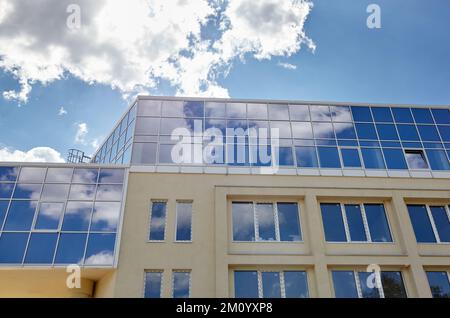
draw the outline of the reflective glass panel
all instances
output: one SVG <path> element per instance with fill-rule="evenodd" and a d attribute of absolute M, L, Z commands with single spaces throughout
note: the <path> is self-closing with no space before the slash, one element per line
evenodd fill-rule
<path fill-rule="evenodd" d="M 315 138 L 329 138 L 334 139 L 335 137 L 333 127 L 331 123 L 313 123 L 313 129 Z"/>
<path fill-rule="evenodd" d="M 448 275 L 446 272 L 432 272 L 428 271 L 430 272 L 426 272 L 429 284 L 433 298 L 450 298 L 450 283 Z"/>
<path fill-rule="evenodd" d="M 195 120 L 195 119 L 173 118 L 162 118 L 161 121 L 161 134 L 163 135 L 167 135 L 171 136 L 175 131 L 177 129 L 183 129 L 188 131 L 189 132 L 181 131 L 182 134 L 186 134 L 194 130 L 194 127 L 196 120 L 198 125 L 199 123 L 199 128 L 202 129 L 202 121 L 201 119 Z"/>
<path fill-rule="evenodd" d="M 75 183 L 79 183 L 92 184 L 97 182 L 98 174 L 98 169 L 86 169 L 76 168 L 75 170 L 74 168 L 74 173 L 72 182 Z"/>
<path fill-rule="evenodd" d="M 349 107 L 347 106 L 331 106 L 330 108 L 332 116 L 334 122 L 351 122 L 352 120 L 352 115 Z"/>
<path fill-rule="evenodd" d="M 254 215 L 253 210 L 253 204 L 245 202 L 233 202 L 232 205 L 233 232 L 233 241 L 255 241 Z"/>
<path fill-rule="evenodd" d="M 190 273 L 188 272 L 173 272 L 173 298 L 189 298 L 190 296 Z"/>
<path fill-rule="evenodd" d="M 392 239 L 385 211 L 383 204 L 364 204 L 368 225 L 372 241 L 375 242 L 392 242 Z"/>
<path fill-rule="evenodd" d="M 395 126 L 392 124 L 377 124 L 376 126 L 378 134 L 380 140 L 399 140 L 399 139 Z"/>
<path fill-rule="evenodd" d="M 227 114 L 227 118 L 246 118 L 246 104 L 240 103 L 228 103 L 226 106 Z"/>
<path fill-rule="evenodd" d="M 371 283 L 373 278 L 369 278 L 374 273 L 364 272 L 358 272 L 359 279 L 362 297 L 363 298 L 380 298 L 379 290 L 374 286 L 369 286 L 368 283 L 368 278 Z"/>
<path fill-rule="evenodd" d="M 371 139 L 376 140 L 378 139 L 374 124 L 362 123 L 357 123 L 355 124 L 357 133 L 359 139 Z"/>
<path fill-rule="evenodd" d="M 41 200 L 60 201 L 66 201 L 69 190 L 69 185 L 67 184 L 45 184 L 43 188 L 41 199 Z"/>
<path fill-rule="evenodd" d="M 160 272 L 146 272 L 145 275 L 145 286 L 144 297 L 147 298 L 161 298 L 162 275 L 164 273 Z"/>
<path fill-rule="evenodd" d="M 156 160 L 157 143 L 135 143 L 133 144 L 132 163 L 137 164 L 155 164 Z"/>
<path fill-rule="evenodd" d="M 433 112 L 434 119 L 437 124 L 450 124 L 450 110 L 448 109 L 432 109 L 432 114 Z"/>
<path fill-rule="evenodd" d="M 353 168 L 357 167 L 361 167 L 361 163 L 359 155 L 358 149 L 344 148 L 339 149 L 341 150 L 342 159 L 344 167 L 349 167 Z"/>
<path fill-rule="evenodd" d="M 166 212 L 166 208 L 167 202 L 152 202 L 151 208 L 151 212 L 150 231 L 149 240 L 154 241 L 161 241 L 165 239 L 165 234 Z"/>
<path fill-rule="evenodd" d="M 42 230 L 55 230 L 59 228 L 60 221 L 63 211 L 64 207 L 64 203 L 40 203 L 39 210 L 35 225 L 35 229 Z"/>
<path fill-rule="evenodd" d="M 381 274 L 381 280 L 384 294 L 385 298 L 406 298 L 407 296 L 405 288 L 403 281 L 402 274 L 399 272 L 387 272 L 383 271 Z"/>
<path fill-rule="evenodd" d="M 70 190 L 69 199 L 72 200 L 93 200 L 94 198 L 95 193 L 96 189 L 96 185 L 86 185 L 72 184 Z"/>
<path fill-rule="evenodd" d="M 362 156 L 363 156 L 364 164 L 366 169 L 385 169 L 385 167 L 382 154 L 380 149 L 378 148 L 361 148 Z"/>
<path fill-rule="evenodd" d="M 28 246 L 26 255 L 25 259 L 25 263 L 32 264 L 52 264 L 56 245 L 57 241 L 58 235 L 57 233 L 32 233 Z"/>
<path fill-rule="evenodd" d="M 412 112 L 416 123 L 434 123 L 430 110 L 426 108 L 412 108 Z"/>
<path fill-rule="evenodd" d="M 191 241 L 192 211 L 192 203 L 188 202 L 177 202 L 177 207 L 176 234 L 176 241 Z"/>
<path fill-rule="evenodd" d="M 402 125 L 397 125 L 397 127 L 400 137 L 402 141 L 419 141 L 419 136 L 417 131 L 414 125 L 408 125 L 400 124 Z"/>
<path fill-rule="evenodd" d="M 73 169 L 71 168 L 48 168 L 48 169 L 45 181 L 48 182 L 65 183 L 69 183 L 71 182 Z"/>
<path fill-rule="evenodd" d="M 363 220 L 361 212 L 361 207 L 358 205 L 346 204 L 345 207 L 346 216 L 348 224 L 349 232 L 351 241 L 367 241 L 367 238 L 365 232 Z"/>
<path fill-rule="evenodd" d="M 351 109 L 354 121 L 359 122 L 371 122 L 373 121 L 369 106 L 367 107 L 352 106 Z"/>
<path fill-rule="evenodd" d="M 202 118 L 204 115 L 204 102 L 202 101 L 187 101 L 183 103 L 185 104 L 183 109 L 185 118 L 186 117 L 197 117 Z"/>
<path fill-rule="evenodd" d="M 354 275 L 354 271 L 332 271 L 332 275 L 335 294 L 335 298 L 358 298 L 358 294 Z"/>
<path fill-rule="evenodd" d="M 161 101 L 144 100 L 140 100 L 138 104 L 138 107 L 137 112 L 139 116 L 160 116 L 161 114 Z"/>
<path fill-rule="evenodd" d="M 268 115 L 267 104 L 247 104 L 247 109 L 248 115 L 247 115 L 249 119 L 267 119 L 268 117 Z"/>
<path fill-rule="evenodd" d="M 372 107 L 372 112 L 375 122 L 393 122 L 393 119 L 391 113 L 390 108 L 386 107 Z"/>
<path fill-rule="evenodd" d="M 101 169 L 100 172 L 99 181 L 97 182 L 102 183 L 122 183 L 124 179 L 124 174 L 125 170 L 123 169 Z"/>
<path fill-rule="evenodd" d="M 102 184 L 104 185 L 99 185 L 97 191 L 96 196 L 96 200 L 111 201 L 121 201 L 122 197 L 122 190 L 123 186 L 121 185 L 110 185 Z"/>
<path fill-rule="evenodd" d="M 428 165 L 422 150 L 405 150 L 405 156 L 410 170 L 411 169 L 428 169 Z"/>
<path fill-rule="evenodd" d="M 403 150 L 401 149 L 389 148 L 385 148 L 384 147 L 383 152 L 386 162 L 387 168 L 390 169 L 408 169 L 404 155 Z"/>
<path fill-rule="evenodd" d="M 94 210 L 92 218 L 91 231 L 103 231 L 112 232 L 117 230 L 117 226 L 119 221 L 121 204 L 120 202 L 96 202 L 94 206 Z"/>
<path fill-rule="evenodd" d="M 114 256 L 115 234 L 90 234 L 89 237 L 86 252 L 85 261 L 85 265 L 113 265 L 114 261 Z"/>
<path fill-rule="evenodd" d="M 12 193 L 14 188 L 14 183 L 0 183 L 0 198 L 8 199 L 11 198 Z"/>
<path fill-rule="evenodd" d="M 83 255 L 84 253 L 87 234 L 73 233 L 62 233 L 59 239 L 58 246 L 55 259 L 55 264 L 81 264 L 83 260 Z"/>
<path fill-rule="evenodd" d="M 143 117 L 138 117 L 136 121 L 135 130 L 135 134 L 138 135 L 158 135 L 159 130 L 160 120 L 159 118 Z"/>
<path fill-rule="evenodd" d="M 337 148 L 331 147 L 318 147 L 318 152 L 320 163 L 320 167 L 323 168 L 341 168 L 339 156 Z"/>
<path fill-rule="evenodd" d="M 450 170 L 450 167 L 449 160 L 447 157 L 446 152 L 442 150 L 438 150 L 426 149 L 426 153 L 431 167 L 434 170 Z"/>
<path fill-rule="evenodd" d="M 409 214 L 414 230 L 417 242 L 422 243 L 435 243 L 436 240 L 427 211 L 425 205 L 409 205 L 407 206 Z"/>
<path fill-rule="evenodd" d="M 279 155 L 279 159 L 278 164 L 281 166 L 294 166 L 294 160 L 293 156 L 292 149 L 291 147 L 279 147 L 278 149 Z"/>
<path fill-rule="evenodd" d="M 293 122 L 291 123 L 292 127 L 292 133 L 294 138 L 307 139 L 311 139 L 313 138 L 312 127 L 310 122 Z"/>
<path fill-rule="evenodd" d="M 439 237 L 441 242 L 445 242 L 450 243 L 450 216 L 448 215 L 446 210 L 444 206 L 431 206 L 430 208 Z"/>
<path fill-rule="evenodd" d="M 291 120 L 300 121 L 308 121 L 310 120 L 310 116 L 309 109 L 307 105 L 289 105 L 289 109 L 290 117 Z"/>
<path fill-rule="evenodd" d="M 301 241 L 302 239 L 300 229 L 300 225 L 298 207 L 297 203 L 277 203 L 278 217 L 279 228 L 280 236 L 280 241 Z"/>
<path fill-rule="evenodd" d="M 226 117 L 225 112 L 225 105 L 224 103 L 206 102 L 205 105 L 205 117 L 214 118 L 224 118 Z"/>
<path fill-rule="evenodd" d="M 318 164 L 316 152 L 316 148 L 314 147 L 296 147 L 296 152 L 297 166 L 300 167 L 310 168 L 313 167 L 318 167 Z"/>
<path fill-rule="evenodd" d="M 342 220 L 341 208 L 339 204 L 333 204 L 323 203 L 319 206 L 321 207 L 322 218 L 324 227 L 326 242 L 346 242 L 347 240 L 345 232 L 343 218 Z"/>
<path fill-rule="evenodd" d="M 175 162 L 173 161 L 172 154 L 172 150 L 174 146 L 173 144 L 160 144 L 159 149 L 159 155 L 158 162 L 161 164 L 174 164 Z"/>
<path fill-rule="evenodd" d="M 285 292 L 286 298 L 308 298 L 309 296 L 307 280 L 307 276 L 306 272 L 302 271 L 285 271 L 284 276 Z"/>
<path fill-rule="evenodd" d="M 397 123 L 414 123 L 414 121 L 411 112 L 409 108 L 391 108 L 394 118 Z"/>
<path fill-rule="evenodd" d="M 0 167 L 0 181 L 9 181 L 13 182 L 16 181 L 19 170 L 19 168 L 15 167 Z"/>
<path fill-rule="evenodd" d="M 6 215 L 6 211 L 7 211 L 9 205 L 9 201 L 0 201 L 0 230 L 3 225 L 3 222 Z"/>
<path fill-rule="evenodd" d="M 256 212 L 257 216 L 258 224 L 259 235 L 258 240 L 267 241 L 272 241 L 276 240 L 275 231 L 275 226 L 273 206 L 272 204 L 256 204 Z"/>
<path fill-rule="evenodd" d="M 24 254 L 26 246 L 28 239 L 29 233 L 3 233 L 0 237 L 0 263 L 7 264 L 21 264 Z"/>
<path fill-rule="evenodd" d="M 289 113 L 288 106 L 286 105 L 274 104 L 270 104 L 268 105 L 269 113 L 269 119 L 272 120 L 289 120 Z"/>
<path fill-rule="evenodd" d="M 422 141 L 440 141 L 440 138 L 437 130 L 434 125 L 418 125 L 418 130 Z"/>
<path fill-rule="evenodd" d="M 42 183 L 44 179 L 46 171 L 46 168 L 30 167 L 22 167 L 20 173 L 19 177 L 18 182 L 38 183 Z"/>
<path fill-rule="evenodd" d="M 331 115 L 330 110 L 328 106 L 319 106 L 313 105 L 315 106 L 310 106 L 311 120 L 314 121 L 331 121 Z"/>
<path fill-rule="evenodd" d="M 262 280 L 263 294 L 263 298 L 281 298 L 280 276 L 280 272 L 262 272 Z"/>
<path fill-rule="evenodd" d="M 9 210 L 4 227 L 3 231 L 29 231 L 31 228 L 37 204 L 37 201 L 16 201 L 12 200 L 10 206 Z"/>
<path fill-rule="evenodd" d="M 40 196 L 42 185 L 40 184 L 20 184 L 18 183 L 15 188 L 13 198 L 22 199 L 29 199 L 38 200 Z"/>
<path fill-rule="evenodd" d="M 67 204 L 62 226 L 62 231 L 86 231 L 88 230 L 91 217 L 93 202 L 87 202 L 69 201 Z"/>
<path fill-rule="evenodd" d="M 165 117 L 184 117 L 184 106 L 182 101 L 163 101 L 162 108 L 162 116 Z"/>
<path fill-rule="evenodd" d="M 443 141 L 446 142 L 450 142 L 450 126 L 443 126 L 439 125 L 438 127 L 440 135 L 441 135 Z"/>
<path fill-rule="evenodd" d="M 256 271 L 234 271 L 234 280 L 235 298 L 259 298 L 258 285 L 258 275 Z"/>
<path fill-rule="evenodd" d="M 356 134 L 355 129 L 353 125 L 353 123 L 334 123 L 334 128 L 336 135 L 337 139 L 356 139 Z"/>

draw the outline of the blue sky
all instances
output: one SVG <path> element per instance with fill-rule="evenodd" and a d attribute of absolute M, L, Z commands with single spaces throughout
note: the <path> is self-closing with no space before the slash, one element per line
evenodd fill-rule
<path fill-rule="evenodd" d="M 215 65 L 213 78 L 208 77 L 209 84 L 220 89 L 209 91 L 208 96 L 223 95 L 224 89 L 231 98 L 255 98 L 274 99 L 417 104 L 450 104 L 450 0 L 379 0 L 375 1 L 351 0 L 314 0 L 312 9 L 307 13 L 299 11 L 297 17 L 304 17 L 304 22 L 299 27 L 315 45 L 315 52 L 305 43 L 291 54 L 277 51 L 275 46 L 286 45 L 286 51 L 293 47 L 290 41 L 271 43 L 263 34 L 259 35 L 266 44 L 259 47 L 259 52 L 268 52 L 264 59 L 258 58 L 258 48 L 241 50 L 239 56 L 230 56 L 224 63 L 225 49 L 218 58 L 223 62 Z M 128 106 L 137 90 L 129 90 L 126 86 L 129 82 L 130 76 L 118 84 L 107 78 L 108 73 L 98 77 L 78 71 L 64 70 L 56 80 L 49 75 L 47 83 L 29 70 L 38 63 L 36 57 L 29 69 L 22 70 L 11 55 L 15 48 L 3 51 L 0 44 L 0 59 L 13 61 L 8 67 L 0 63 L 0 93 L 20 89 L 18 74 L 28 79 L 32 88 L 25 101 L 17 98 L 7 98 L 0 96 L 0 150 L 9 154 L 16 150 L 25 153 L 36 147 L 50 147 L 65 157 L 68 148 L 74 147 L 84 150 L 89 154 L 94 151 L 96 142 L 101 142 Z M 185 82 L 202 81 L 202 76 L 190 78 L 189 70 L 207 60 L 204 55 L 194 64 L 186 64 L 187 74 L 183 78 L 156 76 L 154 85 L 144 85 L 142 89 L 156 95 L 198 95 L 200 91 L 190 90 Z M 366 7 L 373 2 L 381 7 L 381 29 L 369 29 L 366 25 Z M 214 21 L 204 26 L 201 35 L 219 39 L 222 31 L 217 30 L 218 23 Z M 87 130 L 76 142 L 76 133 L 84 123 Z M 229 13 L 230 21 L 240 25 L 240 17 Z M 8 40 L 6 31 L 2 33 L 2 21 L 0 17 L 0 39 Z M 296 69 L 281 68 L 280 63 L 294 65 Z M 58 115 L 60 107 L 65 108 L 66 114 Z M 245 11 L 237 10 L 232 14 L 241 14 L 245 17 Z M 0 0 L 0 14 L 2 3 L 11 0 Z M 188 46 L 192 53 L 201 54 Z M 223 69 L 230 69 L 225 75 Z M 119 88 L 111 88 L 111 83 Z M 280 13 L 289 14 L 288 10 Z M 280 37 L 286 34 L 283 30 Z"/>

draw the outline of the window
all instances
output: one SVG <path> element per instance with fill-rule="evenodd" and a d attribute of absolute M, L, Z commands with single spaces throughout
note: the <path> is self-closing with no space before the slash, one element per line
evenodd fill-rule
<path fill-rule="evenodd" d="M 100 266 L 113 265 L 114 261 L 115 234 L 107 234 L 91 233 L 88 240 L 84 264 L 87 265 L 96 265 Z"/>
<path fill-rule="evenodd" d="M 450 110 L 448 109 L 432 109 L 432 112 L 434 116 L 434 118 L 437 124 L 450 124 Z"/>
<path fill-rule="evenodd" d="M 418 130 L 422 141 L 441 141 L 437 130 L 435 126 L 433 125 L 418 125 Z"/>
<path fill-rule="evenodd" d="M 430 110 L 426 108 L 412 108 L 412 112 L 416 123 L 434 123 Z"/>
<path fill-rule="evenodd" d="M 332 116 L 334 122 L 350 122 L 352 121 L 352 117 L 350 109 L 348 106 L 331 106 L 330 108 Z"/>
<path fill-rule="evenodd" d="M 268 105 L 269 113 L 269 119 L 274 120 L 289 120 L 289 112 L 288 107 L 287 105 L 277 104 L 270 104 Z"/>
<path fill-rule="evenodd" d="M 268 116 L 267 104 L 248 104 L 247 106 L 248 118 L 251 119 L 263 119 L 267 120 Z"/>
<path fill-rule="evenodd" d="M 336 135 L 337 139 L 356 139 L 356 134 L 355 129 L 353 123 L 334 123 L 334 128 Z"/>
<path fill-rule="evenodd" d="M 311 106 L 310 109 L 311 117 L 312 121 L 331 121 L 331 117 L 330 110 L 328 106 L 318 106 L 314 105 L 316 106 Z"/>
<path fill-rule="evenodd" d="M 414 230 L 417 242 L 420 243 L 443 243 L 441 242 L 450 243 L 450 214 L 448 206 L 411 205 L 408 205 L 407 207 Z"/>
<path fill-rule="evenodd" d="M 409 108 L 391 108 L 394 118 L 397 123 L 414 123 L 414 121 L 411 112 Z"/>
<path fill-rule="evenodd" d="M 450 277 L 449 273 L 441 271 L 427 271 L 426 273 L 433 298 L 450 298 Z"/>
<path fill-rule="evenodd" d="M 64 203 L 41 203 L 40 205 L 38 214 L 35 225 L 35 229 L 40 230 L 57 230 L 59 227 L 60 220 L 63 213 Z"/>
<path fill-rule="evenodd" d="M 341 168 L 341 166 L 338 152 L 337 148 L 333 147 L 318 147 L 318 152 L 320 164 L 321 169 L 322 168 Z"/>
<path fill-rule="evenodd" d="M 162 290 L 162 280 L 163 272 L 159 272 L 154 271 L 156 272 L 146 272 L 145 275 L 144 294 L 144 298 L 161 298 Z"/>
<path fill-rule="evenodd" d="M 381 140 L 399 140 L 399 139 L 395 126 L 392 124 L 376 124 L 376 126 L 380 141 Z"/>
<path fill-rule="evenodd" d="M 167 202 L 158 202 L 156 201 L 151 204 L 150 228 L 149 239 L 151 241 L 161 241 L 165 240 L 165 236 L 166 214 L 166 208 Z"/>
<path fill-rule="evenodd" d="M 344 168 L 354 168 L 361 167 L 361 163 L 358 149 L 354 148 L 355 149 L 349 148 L 342 148 L 340 149 Z"/>
<path fill-rule="evenodd" d="M 316 148 L 314 147 L 297 147 L 295 148 L 296 152 L 297 166 L 300 167 L 309 168 L 313 168 L 318 167 L 318 163 L 317 159 Z"/>
<path fill-rule="evenodd" d="M 381 286 L 377 286 L 375 277 L 373 277 L 374 273 L 368 272 L 333 270 L 332 274 L 334 289 L 336 298 L 406 298 L 407 296 L 401 272 L 389 271 L 382 271 L 380 274 Z"/>
<path fill-rule="evenodd" d="M 256 202 L 232 202 L 233 238 L 234 241 L 259 241 L 263 242 L 278 241 L 286 242 L 302 240 L 300 225 L 298 203 L 284 202 L 260 203 Z"/>
<path fill-rule="evenodd" d="M 57 233 L 32 233 L 28 246 L 27 253 L 25 259 L 25 263 L 30 264 L 51 264 L 53 261 L 54 251 L 56 246 L 58 235 Z"/>
<path fill-rule="evenodd" d="M 132 163 L 137 164 L 155 164 L 156 160 L 157 143 L 133 143 Z"/>
<path fill-rule="evenodd" d="M 385 169 L 385 165 L 384 163 L 383 156 L 380 149 L 378 148 L 361 148 L 362 155 L 364 163 L 366 169 Z"/>
<path fill-rule="evenodd" d="M 397 126 L 398 132 L 402 141 L 419 141 L 419 136 L 415 126 L 414 125 L 398 124 Z"/>
<path fill-rule="evenodd" d="M 357 133 L 359 139 L 365 139 L 376 140 L 378 139 L 374 124 L 364 123 L 356 123 L 355 125 Z"/>
<path fill-rule="evenodd" d="M 371 108 L 375 122 L 393 122 L 392 114 L 391 113 L 390 108 L 386 107 L 373 107 Z"/>
<path fill-rule="evenodd" d="M 321 210 L 326 242 L 392 242 L 392 239 L 389 228 L 383 204 L 350 204 L 328 203 L 320 203 Z"/>
<path fill-rule="evenodd" d="M 386 162 L 387 168 L 390 169 L 408 169 L 403 150 L 402 149 L 390 148 L 383 148 L 383 152 Z"/>
<path fill-rule="evenodd" d="M 26 246 L 29 235 L 28 233 L 3 233 L 0 237 L 0 263 L 7 264 L 13 264 L 22 263 L 22 261 Z"/>
<path fill-rule="evenodd" d="M 450 166 L 449 161 L 445 152 L 446 151 L 440 150 L 426 149 L 426 153 L 431 167 L 434 170 L 450 170 Z"/>
<path fill-rule="evenodd" d="M 405 156 L 410 170 L 411 169 L 427 169 L 429 168 L 424 154 L 422 150 L 405 150 Z"/>
<path fill-rule="evenodd" d="M 81 264 L 83 261 L 83 257 L 87 236 L 87 234 L 75 233 L 62 233 L 59 239 L 58 246 L 55 259 L 55 264 Z"/>
<path fill-rule="evenodd" d="M 307 275 L 305 271 L 242 271 L 234 271 L 234 288 L 235 298 L 309 298 Z"/>
<path fill-rule="evenodd" d="M 177 215 L 176 216 L 176 241 L 192 241 L 192 202 L 177 202 L 176 211 Z"/>
<path fill-rule="evenodd" d="M 307 105 L 289 105 L 289 109 L 290 117 L 291 120 L 305 121 L 309 121 L 310 120 L 310 116 L 309 109 Z"/>
<path fill-rule="evenodd" d="M 37 201 L 11 201 L 9 210 L 4 226 L 4 231 L 30 231 L 37 204 Z"/>
<path fill-rule="evenodd" d="M 191 273 L 187 271 L 173 271 L 172 275 L 173 277 L 172 294 L 173 298 L 189 298 L 190 296 L 190 275 Z"/>
<path fill-rule="evenodd" d="M 353 115 L 354 121 L 359 122 L 371 122 L 373 121 L 371 113 L 369 107 L 364 107 L 352 106 L 351 109 Z"/>

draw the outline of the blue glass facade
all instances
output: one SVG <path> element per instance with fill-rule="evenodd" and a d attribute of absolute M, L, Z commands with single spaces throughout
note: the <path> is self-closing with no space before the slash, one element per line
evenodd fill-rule
<path fill-rule="evenodd" d="M 0 266 L 55 266 L 71 264 L 98 267 L 110 267 L 114 265 L 118 228 L 121 217 L 125 169 L 121 168 L 100 168 L 93 166 L 52 165 L 47 167 L 43 165 L 23 166 L 0 166 Z"/>

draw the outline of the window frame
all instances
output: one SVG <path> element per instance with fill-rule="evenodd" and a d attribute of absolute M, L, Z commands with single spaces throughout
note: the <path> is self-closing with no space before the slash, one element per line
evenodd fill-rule
<path fill-rule="evenodd" d="M 441 272 L 446 274 L 448 280 L 449 286 L 450 284 L 450 270 L 434 269 L 425 269 L 425 273 L 427 277 L 428 286 L 432 296 L 433 299 L 433 293 L 431 289 L 431 285 L 428 277 L 428 273 L 437 272 Z"/>
<path fill-rule="evenodd" d="M 174 298 L 175 284 L 175 273 L 185 273 L 189 274 L 188 297 L 188 299 L 192 297 L 192 270 L 181 270 L 175 269 L 177 270 L 172 270 L 171 289 L 171 295 L 170 293 L 171 298 Z"/>
<path fill-rule="evenodd" d="M 297 201 L 283 200 L 230 200 L 231 220 L 231 242 L 234 243 L 304 243 L 304 238 L 302 225 L 301 212 L 301 203 Z M 252 208 L 254 221 L 253 223 L 254 227 L 255 241 L 248 241 L 234 240 L 233 233 L 234 226 L 232 218 L 232 214 L 233 212 L 232 207 L 233 203 L 252 203 Z M 297 205 L 298 221 L 299 231 L 301 239 L 296 241 L 282 241 L 281 239 L 279 218 L 278 209 L 278 203 L 291 203 Z M 276 239 L 272 241 L 268 240 L 259 240 L 259 229 L 258 216 L 256 210 L 257 204 L 272 204 L 272 211 L 274 215 L 274 219 L 275 235 Z"/>
<path fill-rule="evenodd" d="M 404 148 L 403 146 L 403 149 L 404 155 L 408 170 L 413 171 L 430 171 L 432 170 L 426 153 L 425 148 Z M 410 153 L 421 154 L 422 157 L 424 161 L 427 166 L 427 168 L 414 168 L 410 167 L 410 165 L 406 155 L 406 154 Z"/>
<path fill-rule="evenodd" d="M 175 216 L 175 222 L 174 239 L 174 243 L 192 243 L 193 241 L 193 224 L 194 208 L 194 204 L 193 200 L 178 200 L 176 201 Z M 179 216 L 178 205 L 179 203 L 184 204 L 189 204 L 191 205 L 190 228 L 190 240 L 181 240 L 177 239 L 178 227 L 178 214 Z M 166 216 L 167 218 L 167 213 Z"/>
<path fill-rule="evenodd" d="M 167 235 L 167 229 L 168 209 L 168 200 L 160 199 L 154 199 L 150 200 L 150 211 L 148 220 L 147 235 L 147 243 L 163 243 L 166 241 Z M 165 203 L 166 205 L 165 209 L 166 209 L 165 213 L 164 232 L 164 238 L 161 240 L 151 240 L 150 237 L 151 233 L 151 229 L 153 209 L 153 204 L 156 203 Z"/>
<path fill-rule="evenodd" d="M 414 232 L 417 244 L 433 244 L 446 245 L 450 245 L 450 242 L 441 241 L 441 239 L 434 219 L 431 209 L 432 206 L 437 207 L 444 207 L 445 210 L 450 223 L 450 208 L 449 204 L 441 204 L 443 205 L 435 204 L 423 204 L 417 203 L 419 204 L 407 204 L 407 210 L 409 205 L 420 205 L 425 206 L 425 207 L 427 214 L 436 242 L 418 242 L 414 227 L 412 223 L 411 219 L 409 215 L 409 211 L 408 209 L 408 214 L 410 222 Z"/>
<path fill-rule="evenodd" d="M 160 290 L 160 294 L 159 298 L 163 298 L 164 284 L 164 270 L 145 270 L 144 272 L 144 276 L 143 280 L 144 284 L 143 283 L 142 297 L 146 299 L 145 294 L 147 282 L 147 273 L 159 273 L 161 276 Z"/>

